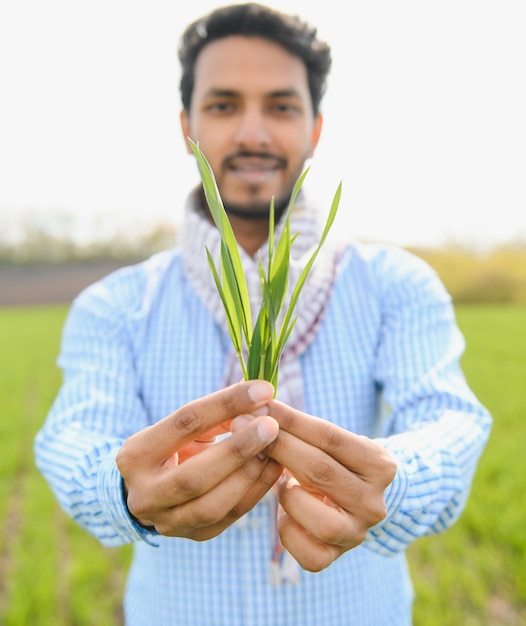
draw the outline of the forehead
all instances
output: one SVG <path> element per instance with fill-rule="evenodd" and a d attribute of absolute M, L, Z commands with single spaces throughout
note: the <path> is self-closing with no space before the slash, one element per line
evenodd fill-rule
<path fill-rule="evenodd" d="M 194 89 L 194 97 L 202 97 L 211 89 L 228 89 L 242 93 L 246 92 L 269 93 L 279 90 L 295 90 L 301 95 L 309 98 L 307 71 L 303 61 L 298 57 L 290 53 L 280 45 L 260 37 L 248 37 L 235 35 L 211 42 L 200 53 L 195 64 Z"/>

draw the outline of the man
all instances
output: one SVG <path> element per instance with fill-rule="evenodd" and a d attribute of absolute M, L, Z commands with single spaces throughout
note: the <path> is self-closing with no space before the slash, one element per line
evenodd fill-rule
<path fill-rule="evenodd" d="M 136 542 L 124 601 L 127 626 L 209 625 L 406 626 L 411 623 L 412 591 L 403 551 L 419 536 L 443 531 L 460 516 L 492 420 L 470 391 L 458 365 L 465 344 L 455 323 L 451 300 L 434 273 L 423 262 L 396 248 L 355 243 L 324 250 L 298 301 L 298 319 L 281 361 L 277 393 L 267 382 L 242 380 L 204 248 L 219 258 L 219 235 L 210 219 L 201 188 L 189 195 L 179 245 L 138 265 L 122 269 L 84 291 L 74 303 L 65 328 L 59 363 L 64 371 L 63 386 L 36 441 L 36 460 L 67 513 L 107 546 Z M 331 61 L 329 47 L 317 39 L 315 30 L 298 19 L 252 3 L 218 9 L 187 27 L 180 44 L 183 136 L 197 142 L 211 165 L 238 242 L 254 308 L 260 303 L 257 257 L 266 258 L 269 208 L 272 196 L 281 216 L 306 160 L 314 155 L 323 125 L 320 106 Z M 300 232 L 293 248 L 292 276 L 319 237 L 314 210 L 301 196 L 291 216 L 292 232 Z"/>

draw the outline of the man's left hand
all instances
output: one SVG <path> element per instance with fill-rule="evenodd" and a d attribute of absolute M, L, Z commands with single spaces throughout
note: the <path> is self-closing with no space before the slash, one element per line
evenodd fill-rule
<path fill-rule="evenodd" d="M 278 527 L 282 543 L 303 568 L 310 571 L 321 571 L 344 553 L 362 543 L 369 529 L 385 518 L 387 512 L 383 492 L 395 477 L 397 465 L 393 457 L 382 447 L 367 437 L 354 434 L 327 421 L 306 414 L 274 400 L 269 406 L 269 414 L 277 420 L 280 426 L 279 438 L 264 451 L 286 468 L 274 489 L 280 504 L 278 515 Z"/>

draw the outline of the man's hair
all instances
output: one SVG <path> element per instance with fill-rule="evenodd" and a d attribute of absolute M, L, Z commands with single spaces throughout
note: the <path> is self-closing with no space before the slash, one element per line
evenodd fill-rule
<path fill-rule="evenodd" d="M 190 110 L 195 78 L 195 64 L 200 51 L 211 42 L 233 35 L 264 38 L 281 46 L 304 63 L 307 71 L 309 88 L 314 116 L 319 112 L 321 101 L 326 89 L 327 79 L 331 66 L 331 51 L 329 45 L 317 38 L 317 29 L 305 22 L 297 16 L 288 15 L 257 3 L 245 3 L 221 7 L 196 20 L 187 27 L 180 39 L 178 50 L 178 56 L 181 66 L 180 94 L 183 107 L 186 111 Z"/>

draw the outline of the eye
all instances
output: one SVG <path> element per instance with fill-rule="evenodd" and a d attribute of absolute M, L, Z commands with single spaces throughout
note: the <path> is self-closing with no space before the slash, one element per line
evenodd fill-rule
<path fill-rule="evenodd" d="M 220 114 L 227 113 L 231 112 L 235 110 L 235 106 L 232 102 L 224 101 L 219 102 L 215 102 L 208 104 L 205 108 L 205 112 Z"/>
<path fill-rule="evenodd" d="M 276 102 L 271 105 L 271 110 L 278 115 L 283 116 L 295 116 L 301 113 L 301 108 L 295 104 L 288 102 Z"/>

